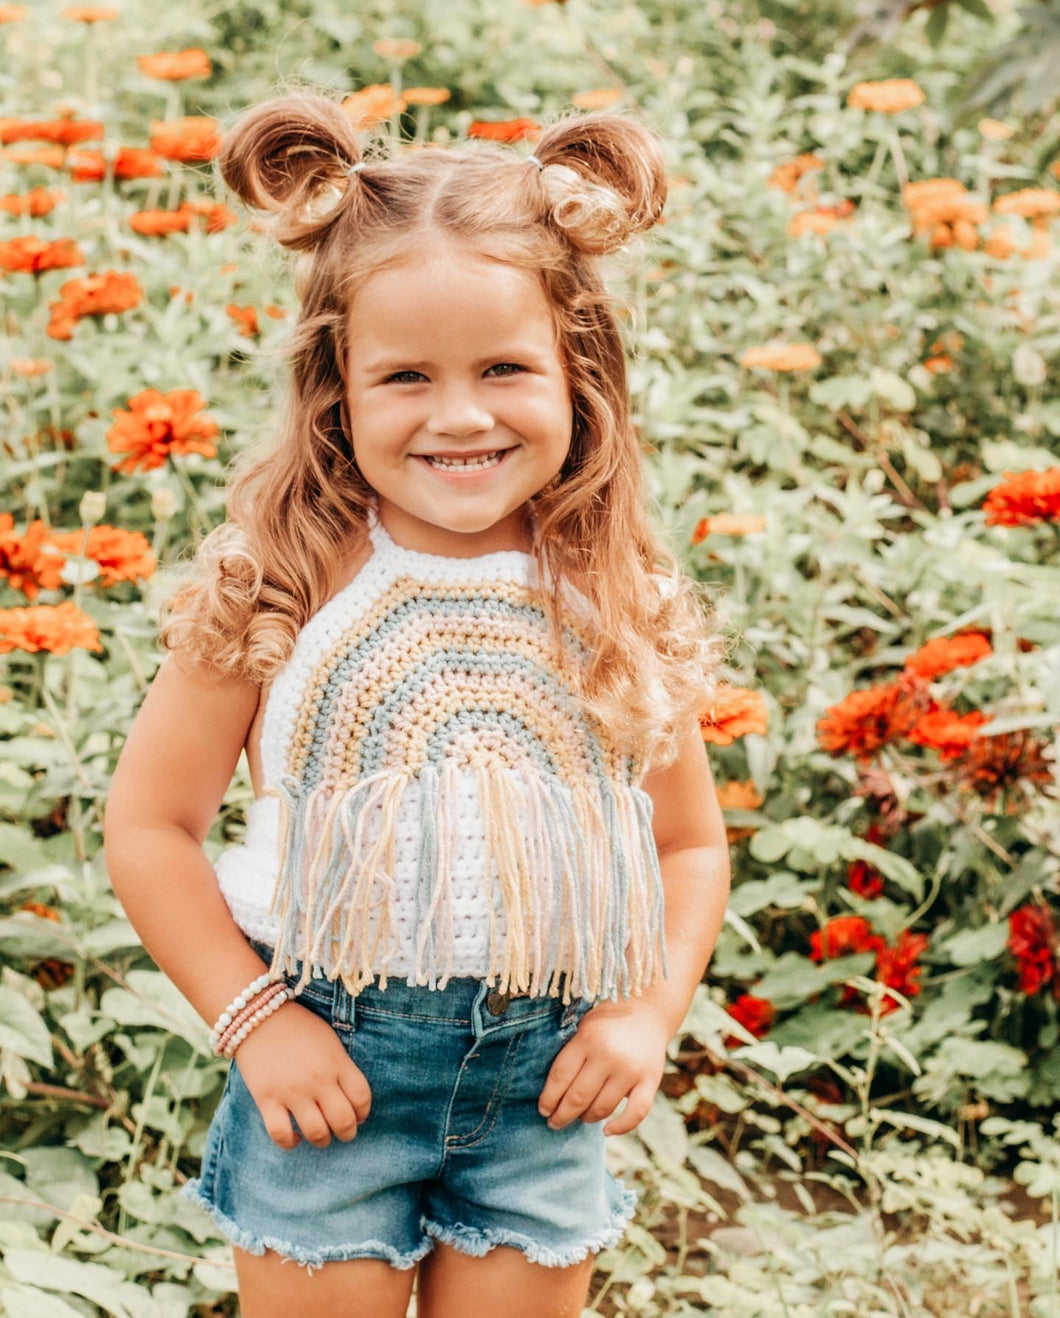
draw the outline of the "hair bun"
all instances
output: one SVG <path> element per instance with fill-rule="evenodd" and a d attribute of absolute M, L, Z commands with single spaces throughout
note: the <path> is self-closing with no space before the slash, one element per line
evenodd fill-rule
<path fill-rule="evenodd" d="M 337 103 L 320 94 L 293 92 L 266 101 L 241 113 L 227 132 L 217 164 L 223 180 L 246 204 L 276 216 L 260 225 L 280 243 L 297 251 L 314 247 L 333 218 L 335 208 L 344 193 L 343 169 L 360 159 L 360 149 L 353 123 Z"/>
<path fill-rule="evenodd" d="M 601 254 L 617 250 L 630 235 L 650 229 L 661 217 L 667 193 L 665 163 L 659 138 L 652 130 L 627 114 L 607 110 L 571 115 L 546 127 L 534 150 L 542 165 L 541 182 L 551 206 L 551 218 L 575 247 L 588 253 Z"/>

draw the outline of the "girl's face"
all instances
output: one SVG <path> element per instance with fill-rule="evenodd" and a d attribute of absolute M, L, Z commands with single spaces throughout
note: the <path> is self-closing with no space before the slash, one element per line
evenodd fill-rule
<path fill-rule="evenodd" d="M 358 289 L 351 307 L 347 397 L 354 455 L 362 475 L 378 494 L 380 519 L 388 533 L 403 548 L 459 558 L 532 546 L 526 502 L 558 474 L 570 448 L 574 413 L 550 309 L 540 283 L 531 273 L 460 251 L 447 249 L 412 258 L 373 275 Z M 467 467 L 431 465 L 430 457 L 486 459 L 486 466 Z"/>

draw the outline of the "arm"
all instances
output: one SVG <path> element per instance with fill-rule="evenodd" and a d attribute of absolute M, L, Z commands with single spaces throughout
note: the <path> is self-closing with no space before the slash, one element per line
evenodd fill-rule
<path fill-rule="evenodd" d="M 582 1020 L 577 1032 L 556 1057 L 539 1101 L 539 1110 L 553 1128 L 561 1128 L 578 1116 L 589 1122 L 609 1116 L 624 1096 L 630 1100 L 621 1115 L 605 1126 L 605 1134 L 626 1133 L 640 1123 L 650 1107 L 664 1070 L 667 1044 L 681 1026 L 711 956 L 723 922 L 730 885 L 730 864 L 724 822 L 697 722 L 689 726 L 674 764 L 645 778 L 643 785 L 653 799 L 653 825 L 665 893 L 665 923 L 669 976 L 654 983 L 637 999 L 599 1002 Z"/>
<path fill-rule="evenodd" d="M 202 847 L 229 784 L 258 704 L 257 686 L 215 676 L 170 654 L 165 657 L 139 710 L 116 767 L 105 810 L 104 851 L 110 880 L 129 918 L 155 962 L 210 1026 L 235 995 L 267 968 L 234 921 L 218 887 L 215 873 Z M 239 1045 L 235 1060 L 272 1139 L 288 1149 L 300 1142 L 290 1123 L 293 1115 L 309 1143 L 324 1148 L 333 1132 L 341 1139 L 351 1139 L 370 1109 L 369 1086 L 329 1024 L 296 1002 L 288 1002 L 261 1024 Z"/>

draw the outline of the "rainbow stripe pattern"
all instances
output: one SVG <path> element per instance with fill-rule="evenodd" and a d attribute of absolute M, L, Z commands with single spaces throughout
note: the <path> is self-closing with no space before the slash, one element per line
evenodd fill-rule
<path fill-rule="evenodd" d="M 557 663 L 532 556 L 511 550 L 466 559 L 421 553 L 398 547 L 373 511 L 368 522 L 374 553 L 352 582 L 324 605 L 299 633 L 290 659 L 269 690 L 261 741 L 267 795 L 279 797 L 279 867 L 269 910 L 279 927 L 272 969 L 293 972 L 301 960 L 300 988 L 315 973 L 341 979 L 352 995 L 376 978 L 385 989 L 388 961 L 395 948 L 394 901 L 401 884 L 415 887 L 413 983 L 443 988 L 453 972 L 453 859 L 476 839 L 463 826 L 460 804 L 472 782 L 485 825 L 481 900 L 491 920 L 485 982 L 502 990 L 558 997 L 561 971 L 564 999 L 635 997 L 667 969 L 662 881 L 651 823 L 652 799 L 637 783 L 638 766 L 584 710 L 570 676 L 584 668 L 592 641 L 591 606 L 571 585 L 563 585 L 564 662 Z M 395 831 L 414 837 L 414 872 L 395 872 Z"/>

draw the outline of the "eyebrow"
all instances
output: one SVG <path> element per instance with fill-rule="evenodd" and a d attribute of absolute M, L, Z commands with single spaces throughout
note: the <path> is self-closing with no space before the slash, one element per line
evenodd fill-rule
<path fill-rule="evenodd" d="M 387 358 L 371 362 L 361 368 L 367 374 L 374 374 L 405 370 L 427 370 L 433 367 L 434 363 L 427 361 L 411 361 L 405 358 Z M 528 360 L 536 362 L 540 361 L 540 356 L 537 350 L 515 347 L 508 349 L 502 349 L 472 363 L 476 369 L 503 361 L 512 360 Z"/>

